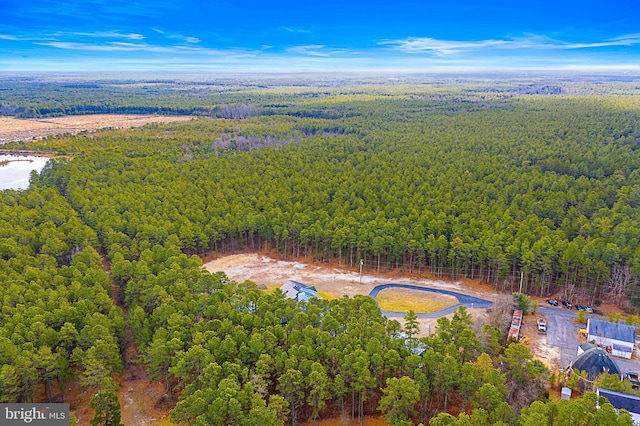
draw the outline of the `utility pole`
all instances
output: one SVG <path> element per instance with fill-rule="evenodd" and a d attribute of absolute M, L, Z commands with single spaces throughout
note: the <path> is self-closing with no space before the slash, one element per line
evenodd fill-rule
<path fill-rule="evenodd" d="M 522 293 L 523 281 L 523 270 L 521 270 L 521 275 L 520 284 L 519 293 Z"/>
<path fill-rule="evenodd" d="M 360 259 L 360 284 L 362 284 L 362 275 L 363 263 L 363 259 Z"/>

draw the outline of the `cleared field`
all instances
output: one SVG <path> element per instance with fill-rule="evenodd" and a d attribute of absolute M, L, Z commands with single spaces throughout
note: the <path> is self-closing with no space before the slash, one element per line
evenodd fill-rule
<path fill-rule="evenodd" d="M 381 309 L 392 312 L 405 312 L 412 310 L 418 313 L 435 313 L 458 303 L 458 299 L 453 296 L 415 290 L 399 288 L 383 289 L 376 298 Z"/>
<path fill-rule="evenodd" d="M 103 114 L 86 115 L 55 117 L 39 119 L 20 119 L 12 117 L 0 117 L 0 143 L 21 140 L 37 139 L 52 135 L 67 133 L 77 133 L 83 131 L 92 131 L 104 128 L 114 128 L 123 129 L 142 126 L 149 123 L 166 123 L 178 121 L 189 121 L 194 117 L 186 116 L 135 115 Z"/>

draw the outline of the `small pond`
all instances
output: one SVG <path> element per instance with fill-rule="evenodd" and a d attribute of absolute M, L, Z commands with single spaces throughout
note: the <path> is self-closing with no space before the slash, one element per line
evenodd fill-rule
<path fill-rule="evenodd" d="M 50 159 L 46 157 L 42 157 L 21 155 L 6 155 L 0 154 L 0 190 L 12 189 L 19 190 L 28 188 L 31 170 L 41 171 Z"/>

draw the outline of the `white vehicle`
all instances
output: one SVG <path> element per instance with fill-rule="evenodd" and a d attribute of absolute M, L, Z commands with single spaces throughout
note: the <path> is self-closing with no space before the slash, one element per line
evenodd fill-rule
<path fill-rule="evenodd" d="M 547 325 L 546 320 L 545 320 L 541 318 L 537 320 L 537 327 L 538 333 L 542 334 L 546 334 L 547 332 Z"/>

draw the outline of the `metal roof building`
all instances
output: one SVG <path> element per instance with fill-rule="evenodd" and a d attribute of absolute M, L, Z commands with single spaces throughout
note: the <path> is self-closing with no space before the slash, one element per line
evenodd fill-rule
<path fill-rule="evenodd" d="M 317 292 L 316 288 L 312 286 L 306 286 L 305 284 L 291 280 L 289 280 L 279 288 L 285 293 L 285 297 L 299 301 L 303 300 L 308 301 L 312 297 L 316 297 L 321 298 Z"/>
<path fill-rule="evenodd" d="M 635 327 L 624 324 L 613 323 L 596 319 L 590 318 L 587 324 L 587 341 L 595 343 L 597 345 L 609 348 L 612 355 L 627 359 L 631 358 L 635 343 Z"/>
<path fill-rule="evenodd" d="M 627 394 L 602 388 L 598 388 L 596 391 L 597 395 L 607 398 L 614 407 L 618 409 L 625 409 L 630 413 L 635 424 L 640 426 L 640 397 L 635 395 Z"/>
<path fill-rule="evenodd" d="M 523 312 L 522 310 L 514 310 L 513 314 L 512 319 L 511 325 L 508 333 L 507 340 L 512 339 L 518 340 L 518 338 L 522 322 Z"/>
<path fill-rule="evenodd" d="M 592 381 L 598 376 L 603 373 L 615 374 L 619 375 L 623 373 L 615 360 L 603 349 L 598 347 L 594 347 L 584 352 L 573 361 L 570 367 L 571 369 L 581 371 L 587 371 L 588 379 Z"/>

